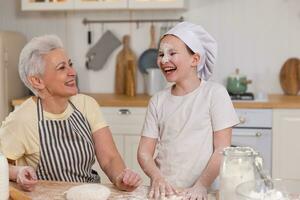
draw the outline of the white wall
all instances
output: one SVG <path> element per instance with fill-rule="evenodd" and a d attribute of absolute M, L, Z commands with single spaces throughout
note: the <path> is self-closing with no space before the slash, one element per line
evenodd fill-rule
<path fill-rule="evenodd" d="M 250 88 L 253 92 L 262 91 L 270 93 L 282 93 L 279 81 L 279 71 L 285 60 L 291 57 L 300 57 L 300 0 L 188 0 L 188 9 L 184 11 L 165 11 L 145 12 L 111 11 L 33 12 L 20 12 L 20 0 L 0 0 L 0 29 L 7 30 L 15 30 L 23 33 L 29 38 L 43 34 L 52 33 L 56 34 L 62 38 L 78 72 L 80 90 L 86 92 L 113 92 L 114 85 L 115 57 L 122 47 L 114 51 L 103 69 L 99 71 L 89 71 L 84 67 L 85 54 L 89 48 L 87 41 L 87 27 L 82 24 L 82 18 L 95 19 L 115 19 L 178 18 L 183 15 L 186 20 L 203 25 L 216 39 L 219 45 L 219 55 L 213 79 L 224 84 L 226 77 L 233 72 L 236 67 L 240 68 L 241 73 L 245 74 L 254 81 Z M 130 34 L 132 39 L 131 47 L 138 56 L 149 46 L 150 41 L 149 28 L 150 24 L 140 24 L 138 29 L 135 24 L 96 24 L 91 26 L 95 43 L 103 32 L 109 28 L 120 40 L 124 34 Z M 138 92 L 142 93 L 144 89 L 142 74 L 138 74 Z M 161 24 L 156 24 L 158 38 Z"/>

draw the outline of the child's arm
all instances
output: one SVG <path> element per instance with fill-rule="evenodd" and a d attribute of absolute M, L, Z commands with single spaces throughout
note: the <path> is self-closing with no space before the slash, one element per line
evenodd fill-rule
<path fill-rule="evenodd" d="M 231 140 L 232 128 L 227 128 L 222 130 L 214 132 L 213 137 L 214 152 L 213 153 L 206 167 L 203 171 L 199 178 L 192 188 L 189 188 L 184 191 L 185 195 L 195 197 L 201 199 L 201 197 L 203 197 L 207 195 L 207 190 L 218 175 L 219 173 L 222 156 L 221 152 L 222 152 L 224 148 L 230 146 L 231 142 Z"/>
<path fill-rule="evenodd" d="M 164 178 L 157 167 L 153 158 L 157 141 L 157 139 L 142 136 L 139 144 L 138 151 L 138 161 L 141 167 L 146 174 L 150 177 L 151 181 L 151 188 L 149 192 L 149 198 L 153 198 L 157 199 L 174 194 L 176 192 L 175 191 L 172 187 Z"/>

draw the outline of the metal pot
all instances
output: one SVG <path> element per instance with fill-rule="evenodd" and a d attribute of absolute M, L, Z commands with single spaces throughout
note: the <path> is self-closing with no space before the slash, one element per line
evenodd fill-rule
<path fill-rule="evenodd" d="M 251 83 L 252 83 L 252 81 L 247 79 L 247 77 L 239 74 L 239 69 L 236 69 L 235 74 L 231 75 L 227 78 L 227 91 L 232 94 L 244 94 L 247 90 L 247 85 Z"/>
<path fill-rule="evenodd" d="M 147 70 L 146 68 L 147 74 L 145 75 L 146 81 L 146 93 L 150 96 L 151 96 L 157 92 L 161 90 L 165 87 L 167 82 L 166 81 L 160 69 L 158 68 L 148 68 Z"/>

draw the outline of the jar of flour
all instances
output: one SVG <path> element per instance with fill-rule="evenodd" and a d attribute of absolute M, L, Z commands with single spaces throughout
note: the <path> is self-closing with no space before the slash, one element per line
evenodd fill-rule
<path fill-rule="evenodd" d="M 257 160 L 261 160 L 261 157 L 259 157 L 257 152 L 255 152 L 252 148 L 248 147 L 228 147 L 223 150 L 223 160 L 220 171 L 220 200 L 238 200 L 235 191 L 236 187 L 241 183 L 255 179 L 256 168 L 255 164 Z"/>
<path fill-rule="evenodd" d="M 9 173 L 7 160 L 5 156 L 0 152 L 0 199 L 3 200 L 7 200 L 9 197 Z"/>

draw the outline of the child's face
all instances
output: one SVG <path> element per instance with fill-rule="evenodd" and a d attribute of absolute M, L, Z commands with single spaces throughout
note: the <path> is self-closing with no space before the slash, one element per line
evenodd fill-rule
<path fill-rule="evenodd" d="M 160 67 L 168 82 L 178 82 L 191 77 L 189 76 L 197 76 L 196 67 L 198 63 L 199 59 L 197 61 L 195 58 L 198 54 L 191 55 L 188 51 L 186 47 L 185 43 L 175 36 L 171 35 L 167 35 L 161 40 L 160 44 L 158 56 L 157 61 L 158 66 Z"/>

